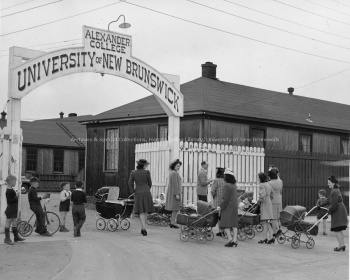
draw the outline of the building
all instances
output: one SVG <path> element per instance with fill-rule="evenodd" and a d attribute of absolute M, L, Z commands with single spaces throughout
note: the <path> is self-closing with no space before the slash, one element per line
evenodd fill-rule
<path fill-rule="evenodd" d="M 327 187 L 327 181 L 325 177 L 332 174 L 343 179 L 349 177 L 350 135 L 350 106 L 296 95 L 291 87 L 287 94 L 220 81 L 216 76 L 216 65 L 210 62 L 202 64 L 202 77 L 181 85 L 180 89 L 184 96 L 184 116 L 180 122 L 180 139 L 188 141 L 244 146 L 265 147 L 265 167 L 274 164 L 280 168 L 285 187 L 284 202 L 305 205 L 305 201 L 298 199 L 308 193 L 310 197 L 317 198 L 317 188 Z M 153 95 L 105 112 L 83 121 L 87 126 L 87 138 L 91 140 L 87 144 L 87 175 L 86 179 L 87 193 L 91 194 L 102 186 L 115 185 L 121 187 L 122 193 L 127 194 L 127 184 L 129 173 L 135 166 L 135 145 L 142 142 L 149 142 L 167 138 L 167 116 Z M 348 182 L 342 180 L 341 187 L 348 188 Z"/>

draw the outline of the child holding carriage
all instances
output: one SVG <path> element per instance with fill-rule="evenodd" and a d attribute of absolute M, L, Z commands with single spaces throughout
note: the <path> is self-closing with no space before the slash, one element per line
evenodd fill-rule
<path fill-rule="evenodd" d="M 6 178 L 7 190 L 6 188 L 6 193 L 7 207 L 5 211 L 6 218 L 5 231 L 5 236 L 4 243 L 8 244 L 9 245 L 14 245 L 14 244 L 10 238 L 10 227 L 12 223 L 12 229 L 14 236 L 14 241 L 16 242 L 26 240 L 19 236 L 17 228 L 17 220 L 18 204 L 18 200 L 19 192 L 16 192 L 13 188 L 16 184 L 16 177 L 12 175 L 10 175 Z"/>
<path fill-rule="evenodd" d="M 328 202 L 327 201 L 326 195 L 326 191 L 322 189 L 318 192 L 319 199 L 317 201 L 316 206 L 318 207 L 324 203 Z M 319 209 L 317 215 L 317 220 L 321 219 L 328 211 L 324 209 Z M 326 230 L 326 220 L 328 219 L 328 215 L 324 217 L 322 222 L 323 228 L 323 235 L 327 235 Z"/>

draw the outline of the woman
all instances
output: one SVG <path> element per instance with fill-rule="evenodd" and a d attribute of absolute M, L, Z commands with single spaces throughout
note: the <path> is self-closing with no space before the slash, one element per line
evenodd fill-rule
<path fill-rule="evenodd" d="M 328 186 L 332 190 L 326 202 L 321 204 L 319 207 L 325 206 L 329 205 L 329 212 L 331 215 L 331 231 L 335 232 L 339 245 L 339 247 L 334 248 L 334 251 L 345 251 L 346 247 L 344 243 L 344 235 L 343 230 L 346 230 L 348 222 L 347 211 L 343 202 L 342 196 L 340 192 L 338 182 L 336 178 L 333 175 L 328 178 Z"/>
<path fill-rule="evenodd" d="M 278 174 L 278 170 L 277 168 L 273 168 L 268 171 L 268 176 L 270 179 L 269 183 L 272 188 L 274 192 L 274 196 L 272 200 L 273 220 L 272 219 L 273 238 L 277 238 L 282 231 L 279 227 L 279 226 L 278 222 L 280 218 L 280 213 L 282 210 L 282 197 L 283 181 L 279 178 Z"/>
<path fill-rule="evenodd" d="M 264 239 L 257 242 L 261 244 L 265 243 L 269 244 L 274 243 L 275 239 L 273 237 L 271 233 L 272 231 L 271 227 L 270 222 L 273 218 L 272 202 L 273 194 L 274 193 L 272 188 L 268 182 L 268 177 L 267 175 L 263 173 L 259 173 L 258 176 L 260 182 L 259 189 L 259 198 L 258 202 L 260 203 L 260 218 L 262 222 L 263 226 L 263 232 L 262 232 Z M 269 233 L 270 239 L 266 238 L 268 233 Z"/>
<path fill-rule="evenodd" d="M 212 187 L 211 192 L 213 199 L 213 205 L 216 209 L 219 206 L 222 200 L 223 196 L 224 184 L 225 184 L 224 177 L 224 173 L 225 169 L 220 167 L 217 167 L 216 178 L 213 183 Z M 220 223 L 219 226 L 219 232 L 215 235 L 218 236 L 224 237 L 225 235 L 224 229 L 221 226 L 220 228 Z"/>
<path fill-rule="evenodd" d="M 179 228 L 176 224 L 175 226 L 176 220 L 176 216 L 178 212 L 180 209 L 181 203 L 182 185 L 182 181 L 180 176 L 178 172 L 182 164 L 182 162 L 177 159 L 175 161 L 170 164 L 170 170 L 168 184 L 167 195 L 166 200 L 165 209 L 169 211 L 172 211 L 172 215 L 171 219 L 170 228 Z"/>
<path fill-rule="evenodd" d="M 218 208 L 221 212 L 220 221 L 220 227 L 224 228 L 226 234 L 229 240 L 225 247 L 237 247 L 238 243 L 237 242 L 237 237 L 238 215 L 238 203 L 236 181 L 234 174 L 231 169 L 225 169 L 224 174 L 224 178 L 225 182 L 224 187 L 223 197 Z M 233 234 L 230 232 L 233 227 Z"/>
<path fill-rule="evenodd" d="M 152 197 L 150 190 L 152 183 L 150 174 L 149 170 L 145 170 L 150 163 L 145 159 L 141 159 L 135 163 L 138 164 L 135 170 L 132 171 L 129 178 L 129 182 L 128 182 L 131 193 L 135 193 L 134 208 L 134 214 L 140 214 L 141 226 L 142 226 L 141 233 L 142 235 L 147 236 L 146 225 L 147 214 L 154 212 L 154 209 Z M 134 181 L 137 187 L 134 190 Z"/>

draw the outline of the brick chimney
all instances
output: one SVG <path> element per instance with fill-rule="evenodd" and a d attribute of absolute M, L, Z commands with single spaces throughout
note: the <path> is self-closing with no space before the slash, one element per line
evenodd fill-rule
<path fill-rule="evenodd" d="M 217 80 L 216 75 L 216 71 L 217 65 L 216 65 L 211 62 L 206 62 L 206 63 L 201 65 L 202 67 L 202 77 L 210 78 L 213 79 Z"/>
<path fill-rule="evenodd" d="M 62 117 L 63 119 L 64 114 L 65 113 L 61 112 L 59 114 L 61 119 Z"/>
<path fill-rule="evenodd" d="M 293 95 L 294 89 L 293 87 L 289 87 L 288 90 L 289 94 L 292 95 Z"/>
<path fill-rule="evenodd" d="M 70 113 L 69 112 L 68 117 L 77 117 L 77 114 L 75 113 Z"/>

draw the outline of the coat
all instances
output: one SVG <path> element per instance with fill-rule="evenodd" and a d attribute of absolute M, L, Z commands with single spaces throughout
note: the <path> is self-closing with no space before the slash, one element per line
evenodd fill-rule
<path fill-rule="evenodd" d="M 326 202 L 321 204 L 321 206 L 325 206 L 329 205 L 329 214 L 330 212 L 332 218 L 331 221 L 331 229 L 343 226 L 347 226 L 348 222 L 348 217 L 347 211 L 343 202 L 342 196 L 339 189 L 338 188 L 334 188 L 331 192 Z"/>
<path fill-rule="evenodd" d="M 213 203 L 214 207 L 218 207 L 220 204 L 222 200 L 224 187 L 225 182 L 223 178 L 216 178 L 213 183 L 211 191 L 213 198 Z"/>
<path fill-rule="evenodd" d="M 210 184 L 210 180 L 208 180 L 208 178 L 207 171 L 202 168 L 198 171 L 197 184 L 197 195 L 205 195 L 205 197 L 208 193 L 208 185 Z"/>
<path fill-rule="evenodd" d="M 237 188 L 235 184 L 225 182 L 224 187 L 223 196 L 220 205 L 221 210 L 219 226 L 221 228 L 226 228 L 237 227 L 238 225 L 238 207 Z"/>
<path fill-rule="evenodd" d="M 177 171 L 173 170 L 171 170 L 169 174 L 168 186 L 166 200 L 165 206 L 166 210 L 173 211 L 179 211 L 180 207 L 182 203 L 181 201 L 182 187 L 182 181 L 180 176 Z M 176 200 L 176 195 L 180 196 L 180 200 Z"/>
<path fill-rule="evenodd" d="M 259 189 L 259 194 L 260 210 L 260 219 L 263 220 L 268 220 L 273 219 L 272 201 L 274 194 L 274 192 L 271 186 L 268 182 L 265 182 L 260 184 Z"/>

